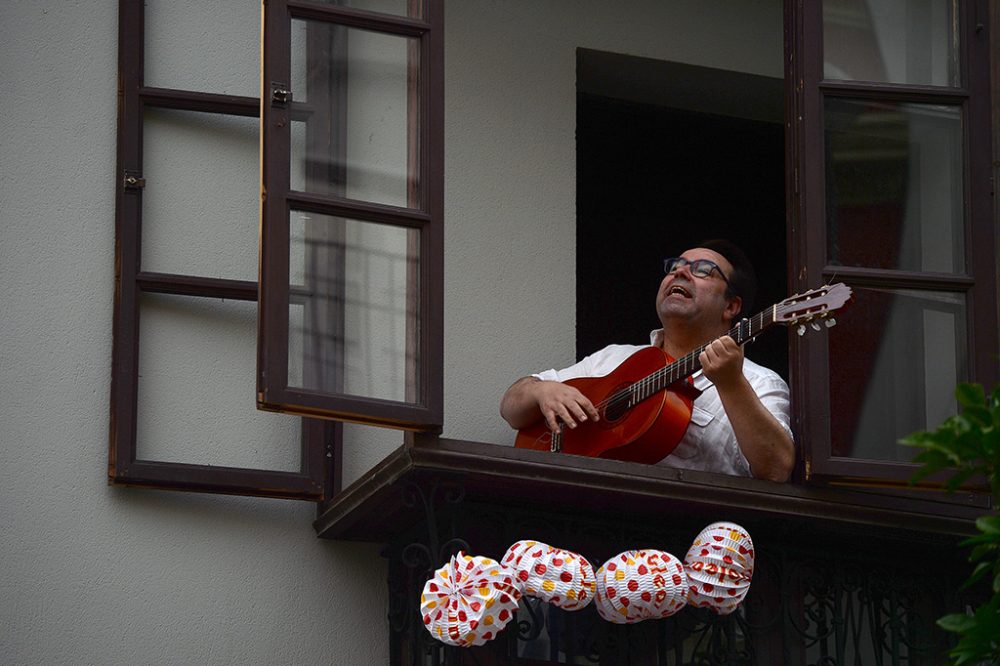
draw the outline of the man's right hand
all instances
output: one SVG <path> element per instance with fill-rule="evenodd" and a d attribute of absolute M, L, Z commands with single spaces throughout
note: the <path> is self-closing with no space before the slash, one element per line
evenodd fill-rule
<path fill-rule="evenodd" d="M 550 430 L 557 433 L 562 422 L 571 428 L 576 428 L 578 424 L 588 420 L 599 421 L 599 412 L 589 399 L 575 388 L 561 382 L 540 380 L 534 377 L 525 377 L 514 383 L 507 391 L 501 401 L 500 413 L 514 429 L 519 429 L 529 426 L 540 418 L 544 419 Z"/>
<path fill-rule="evenodd" d="M 560 428 L 560 422 L 571 428 L 576 428 L 578 424 L 588 420 L 599 421 L 599 414 L 592 402 L 577 389 L 561 382 L 540 380 L 536 389 L 538 407 L 550 430 L 557 432 Z"/>

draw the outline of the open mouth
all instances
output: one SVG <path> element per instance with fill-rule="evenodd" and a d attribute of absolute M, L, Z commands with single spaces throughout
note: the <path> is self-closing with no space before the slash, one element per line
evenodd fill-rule
<path fill-rule="evenodd" d="M 692 294 L 688 289 L 681 285 L 675 285 L 677 284 L 671 286 L 668 290 L 667 295 L 669 297 L 673 296 L 677 296 L 685 298 L 692 298 Z"/>

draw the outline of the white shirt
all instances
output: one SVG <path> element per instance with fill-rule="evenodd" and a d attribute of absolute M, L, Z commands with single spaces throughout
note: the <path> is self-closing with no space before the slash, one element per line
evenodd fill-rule
<path fill-rule="evenodd" d="M 693 375 L 694 386 L 703 392 L 694 400 L 690 424 L 679 444 L 671 454 L 658 463 L 670 467 L 722 473 L 740 476 L 751 476 L 750 467 L 739 446 L 715 385 L 699 371 Z M 550 369 L 532 376 L 542 380 L 562 381 L 582 377 L 598 377 L 608 375 L 632 354 L 648 346 L 659 346 L 663 329 L 650 332 L 651 345 L 610 345 L 588 356 L 577 363 L 561 370 Z M 778 374 L 744 357 L 743 373 L 764 406 L 791 436 L 788 386 Z"/>

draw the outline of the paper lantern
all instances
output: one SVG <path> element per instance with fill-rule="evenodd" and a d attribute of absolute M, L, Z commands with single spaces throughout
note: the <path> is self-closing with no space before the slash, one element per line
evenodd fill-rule
<path fill-rule="evenodd" d="M 503 564 L 516 571 L 517 576 L 524 586 L 524 594 L 534 596 L 565 610 L 579 610 L 591 603 L 595 596 L 596 582 L 592 565 L 582 555 L 530 540 L 517 541 L 510 547 L 502 560 Z"/>
<path fill-rule="evenodd" d="M 682 564 L 675 556 L 665 552 L 651 549 L 626 551 L 608 560 L 597 572 L 597 609 L 600 616 L 608 621 L 621 624 L 639 622 L 647 619 L 664 618 L 674 614 L 687 604 L 688 579 Z"/>
<path fill-rule="evenodd" d="M 684 564 L 689 582 L 688 601 L 693 606 L 710 608 L 723 615 L 733 612 L 744 599 L 749 590 L 753 573 L 754 553 L 752 540 L 743 528 L 733 523 L 720 522 L 709 525 L 698 535 L 685 557 Z"/>
<path fill-rule="evenodd" d="M 423 589 L 420 609 L 424 624 L 431 635 L 447 644 L 464 647 L 482 645 L 496 636 L 514 617 L 522 591 L 522 586 L 516 577 L 516 572 L 489 558 L 465 555 L 461 552 L 451 558 L 450 562 L 436 571 L 433 577 L 427 581 Z"/>

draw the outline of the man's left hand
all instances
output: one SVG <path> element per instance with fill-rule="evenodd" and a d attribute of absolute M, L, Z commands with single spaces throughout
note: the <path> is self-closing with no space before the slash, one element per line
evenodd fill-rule
<path fill-rule="evenodd" d="M 728 335 L 724 335 L 708 344 L 699 356 L 699 360 L 702 366 L 704 375 L 718 387 L 723 389 L 734 386 L 743 378 L 742 368 L 744 359 L 743 348 L 739 345 Z"/>

